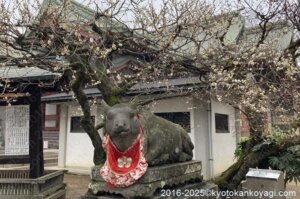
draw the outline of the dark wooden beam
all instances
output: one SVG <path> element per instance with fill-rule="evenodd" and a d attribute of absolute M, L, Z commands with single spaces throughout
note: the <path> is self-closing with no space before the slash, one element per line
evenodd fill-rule
<path fill-rule="evenodd" d="M 29 97 L 19 97 L 13 100 L 8 100 L 10 101 L 5 100 L 2 98 L 0 98 L 0 106 L 8 106 L 9 104 L 12 105 L 29 105 Z"/>
<path fill-rule="evenodd" d="M 0 164 L 25 164 L 29 163 L 29 156 L 27 155 L 20 155 L 18 156 L 0 156 Z"/>
<path fill-rule="evenodd" d="M 30 117 L 29 142 L 29 146 L 30 168 L 30 178 L 37 178 L 44 175 L 44 165 L 43 146 L 42 125 L 41 99 L 41 89 L 38 87 L 34 87 L 30 92 L 31 96 L 27 99 L 29 99 L 30 111 Z"/>
<path fill-rule="evenodd" d="M 29 95 L 29 93 L 1 93 L 0 95 L 0 99 L 7 99 L 5 98 L 9 99 L 14 100 L 18 98 L 19 97 L 28 97 Z"/>

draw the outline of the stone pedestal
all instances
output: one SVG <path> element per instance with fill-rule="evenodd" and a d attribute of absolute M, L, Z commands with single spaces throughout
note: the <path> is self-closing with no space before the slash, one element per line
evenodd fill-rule
<path fill-rule="evenodd" d="M 216 189 L 216 185 L 209 185 L 202 182 L 203 177 L 201 176 L 202 165 L 200 161 L 188 161 L 190 162 L 179 163 L 160 166 L 154 167 L 149 167 L 147 171 L 143 177 L 136 183 L 128 187 L 124 188 L 116 188 L 108 187 L 105 181 L 101 178 L 100 173 L 100 167 L 96 166 L 92 168 L 91 178 L 92 180 L 89 186 L 89 190 L 85 197 L 84 195 L 81 199 L 112 198 L 166 198 L 196 198 L 194 197 L 182 197 L 183 195 L 188 196 L 194 196 L 196 193 L 192 191 L 194 190 L 207 189 L 207 190 Z"/>
<path fill-rule="evenodd" d="M 282 171 L 274 170 L 262 169 L 258 169 L 250 168 L 248 173 L 246 175 L 246 180 L 241 183 L 239 187 L 239 189 L 245 193 L 245 197 L 243 198 L 258 198 L 266 199 L 270 198 L 277 199 L 283 199 L 287 198 L 283 196 L 279 196 L 279 192 L 283 192 L 285 190 L 284 185 L 284 176 Z M 258 195 L 261 194 L 263 195 Z"/>

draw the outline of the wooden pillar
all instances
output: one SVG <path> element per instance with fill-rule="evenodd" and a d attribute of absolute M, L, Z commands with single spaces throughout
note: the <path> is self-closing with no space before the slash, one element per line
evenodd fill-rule
<path fill-rule="evenodd" d="M 39 87 L 35 87 L 30 91 L 31 95 L 29 98 L 30 112 L 30 118 L 29 143 L 29 147 L 30 167 L 30 178 L 37 178 L 44 175 L 44 166 L 43 145 L 42 124 L 41 100 L 41 90 Z"/>

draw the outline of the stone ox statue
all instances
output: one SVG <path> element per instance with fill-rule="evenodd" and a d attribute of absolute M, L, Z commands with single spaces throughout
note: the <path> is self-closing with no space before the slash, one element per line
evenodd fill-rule
<path fill-rule="evenodd" d="M 122 187 L 131 185 L 145 173 L 148 165 L 152 166 L 192 160 L 193 155 L 192 151 L 194 147 L 188 134 L 180 125 L 173 123 L 155 115 L 148 110 L 144 109 L 140 112 L 128 104 L 118 104 L 107 108 L 105 115 L 105 136 L 103 140 L 103 146 L 107 151 L 107 159 L 105 164 L 102 168 L 100 173 L 105 180 L 115 186 Z"/>

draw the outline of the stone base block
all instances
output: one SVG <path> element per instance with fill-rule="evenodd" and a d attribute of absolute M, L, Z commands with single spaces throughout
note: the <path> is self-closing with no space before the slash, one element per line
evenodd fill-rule
<path fill-rule="evenodd" d="M 216 199 L 216 197 L 204 196 L 200 194 L 200 191 L 209 191 L 213 190 L 217 191 L 218 189 L 216 185 L 212 184 L 207 184 L 200 182 L 202 183 L 188 183 L 184 185 L 177 186 L 175 187 L 162 189 L 158 189 L 153 196 L 149 197 L 139 196 L 141 197 L 134 197 L 132 198 L 142 199 L 146 199 L 144 198 L 151 199 Z M 124 199 L 125 197 L 121 195 L 111 194 L 102 194 L 101 196 L 97 196 L 93 195 L 90 191 L 86 195 L 79 198 L 77 199 Z M 171 192 L 171 194 L 167 195 L 162 194 L 167 192 L 167 190 Z M 190 190 L 188 191 L 185 190 Z M 181 193 L 180 195 L 178 194 Z"/>
<path fill-rule="evenodd" d="M 116 198 L 162 198 L 195 198 L 196 193 L 192 190 L 209 189 L 215 189 L 217 186 L 208 186 L 202 182 L 203 178 L 201 174 L 202 166 L 200 161 L 188 161 L 190 162 L 178 163 L 154 167 L 149 167 L 147 171 L 143 177 L 136 183 L 128 187 L 124 188 L 116 188 L 108 187 L 105 181 L 101 178 L 100 173 L 100 166 L 95 166 L 92 170 L 91 176 L 92 180 L 89 186 L 89 192 L 81 199 Z M 181 197 L 185 195 L 189 197 Z M 192 191 L 185 191 L 190 190 Z"/>

